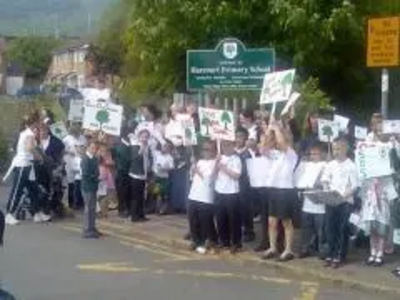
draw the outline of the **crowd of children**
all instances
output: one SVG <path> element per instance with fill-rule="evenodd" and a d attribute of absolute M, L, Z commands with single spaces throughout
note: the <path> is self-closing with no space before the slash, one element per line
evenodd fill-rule
<path fill-rule="evenodd" d="M 68 190 L 68 206 L 76 210 L 84 209 L 83 238 L 98 238 L 101 234 L 95 227 L 96 214 L 108 218 L 108 209 L 115 205 L 121 218 L 129 218 L 134 223 L 148 221 L 146 215 L 148 211 L 165 214 L 174 210 L 187 212 L 190 233 L 191 249 L 201 254 L 226 248 L 233 254 L 241 250 L 244 243 L 259 240 L 256 251 L 263 251 L 262 259 L 277 259 L 283 262 L 295 259 L 294 235 L 296 227 L 301 226 L 301 246 L 298 254 L 300 258 L 315 255 L 323 259 L 326 266 L 338 269 L 346 260 L 350 231 L 350 216 L 355 212 L 359 213 L 363 230 L 370 238 L 370 255 L 366 261 L 368 265 L 381 266 L 384 262 L 384 254 L 393 250 L 393 229 L 398 225 L 393 222 L 398 195 L 394 175 L 359 181 L 357 168 L 352 158 L 352 139 L 345 135 L 337 137 L 331 146 L 318 141 L 317 126 L 318 113 L 309 114 L 308 123 L 308 133 L 302 138 L 292 115 L 277 121 L 273 116 L 256 118 L 252 112 L 246 111 L 239 115 L 235 141 L 213 141 L 209 139 L 200 139 L 196 148 L 184 146 L 177 133 L 173 112 L 167 122 L 162 122 L 154 106 L 142 106 L 140 116 L 131 124 L 125 120 L 119 138 L 113 138 L 96 133 L 83 131 L 79 124 L 69 124 L 69 135 L 60 143 L 47 131 L 52 120 L 37 115 L 28 117 L 20 134 L 12 167 L 14 181 L 7 209 L 6 224 L 17 225 L 17 212 L 20 208 L 23 193 L 26 188 L 33 203 L 34 220 L 38 222 L 49 221 L 52 211 L 43 199 L 39 202 L 34 182 L 40 180 L 38 170 L 47 157 L 52 157 L 52 168 L 64 166 Z M 396 139 L 382 134 L 382 118 L 376 113 L 372 120 L 372 130 L 367 139 L 393 145 L 391 159 L 396 162 L 399 148 Z M 319 171 L 311 186 L 299 188 L 296 184 L 296 174 L 303 163 Z M 313 192 L 335 192 L 342 200 L 337 206 L 313 201 Z M 258 159 L 264 163 L 258 167 L 268 166 L 255 174 L 250 162 Z M 261 235 L 256 237 L 254 226 L 256 216 L 261 220 Z M 190 113 L 196 124 L 197 120 L 196 110 L 191 109 Z M 174 207 L 174 203 L 182 202 L 184 206 Z M 52 188 L 48 185 L 46 189 L 50 196 Z M 395 270 L 395 275 L 400 276 L 400 270 Z"/>

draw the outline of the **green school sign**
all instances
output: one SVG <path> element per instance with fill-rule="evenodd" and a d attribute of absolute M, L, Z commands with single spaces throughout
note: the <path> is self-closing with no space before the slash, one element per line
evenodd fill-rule
<path fill-rule="evenodd" d="M 274 71 L 275 63 L 275 53 L 274 49 L 263 48 L 251 49 L 247 49 L 242 42 L 237 39 L 229 38 L 221 41 L 214 50 L 187 50 L 187 89 L 192 91 L 209 90 L 261 90 L 265 74 Z"/>

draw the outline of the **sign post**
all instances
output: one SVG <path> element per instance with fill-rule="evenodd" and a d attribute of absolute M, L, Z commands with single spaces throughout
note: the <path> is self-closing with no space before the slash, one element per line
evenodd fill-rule
<path fill-rule="evenodd" d="M 400 66 L 400 17 L 389 17 L 385 18 L 368 19 L 368 39 L 367 62 L 367 67 L 376 67 L 383 68 L 381 78 L 382 85 L 381 86 L 381 111 L 384 118 L 388 117 L 389 84 L 389 70 L 386 68 Z"/>
<path fill-rule="evenodd" d="M 253 49 L 247 49 L 241 41 L 233 38 L 229 38 L 221 41 L 214 50 L 187 50 L 187 89 L 192 91 L 213 90 L 260 90 L 262 86 L 265 74 L 273 72 L 275 67 L 275 53 L 274 49 L 263 48 Z"/>

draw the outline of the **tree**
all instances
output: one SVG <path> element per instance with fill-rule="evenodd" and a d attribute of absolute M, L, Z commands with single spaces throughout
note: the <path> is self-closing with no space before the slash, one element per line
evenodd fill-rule
<path fill-rule="evenodd" d="M 100 128 L 102 131 L 103 124 L 105 124 L 109 122 L 110 120 L 109 112 L 107 110 L 103 109 L 101 110 L 99 110 L 96 114 L 96 119 L 100 124 Z"/>
<path fill-rule="evenodd" d="M 221 116 L 221 122 L 224 123 L 224 129 L 226 130 L 228 129 L 228 125 L 232 123 L 232 121 L 230 113 L 228 111 L 224 111 Z"/>
<path fill-rule="evenodd" d="M 205 125 L 206 131 L 205 135 L 208 136 L 210 135 L 209 130 L 210 125 L 211 127 L 211 121 L 208 117 L 204 116 L 201 122 L 201 123 L 204 127 Z"/>
<path fill-rule="evenodd" d="M 322 134 L 328 138 L 328 142 L 329 140 L 330 142 L 333 135 L 333 130 L 331 126 L 329 125 L 324 125 L 322 129 Z"/>
<path fill-rule="evenodd" d="M 7 51 L 7 56 L 9 60 L 18 64 L 24 72 L 27 78 L 41 80 L 46 74 L 50 65 L 53 50 L 59 45 L 59 41 L 51 38 L 32 36 L 18 38 L 12 41 Z"/>

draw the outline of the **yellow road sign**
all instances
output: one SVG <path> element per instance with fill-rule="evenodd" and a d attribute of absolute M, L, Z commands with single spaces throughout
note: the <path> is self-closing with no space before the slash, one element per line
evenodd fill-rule
<path fill-rule="evenodd" d="M 368 22 L 368 38 L 367 61 L 367 67 L 392 67 L 400 65 L 400 17 L 389 17 L 387 18 L 382 18 L 370 19 Z"/>

